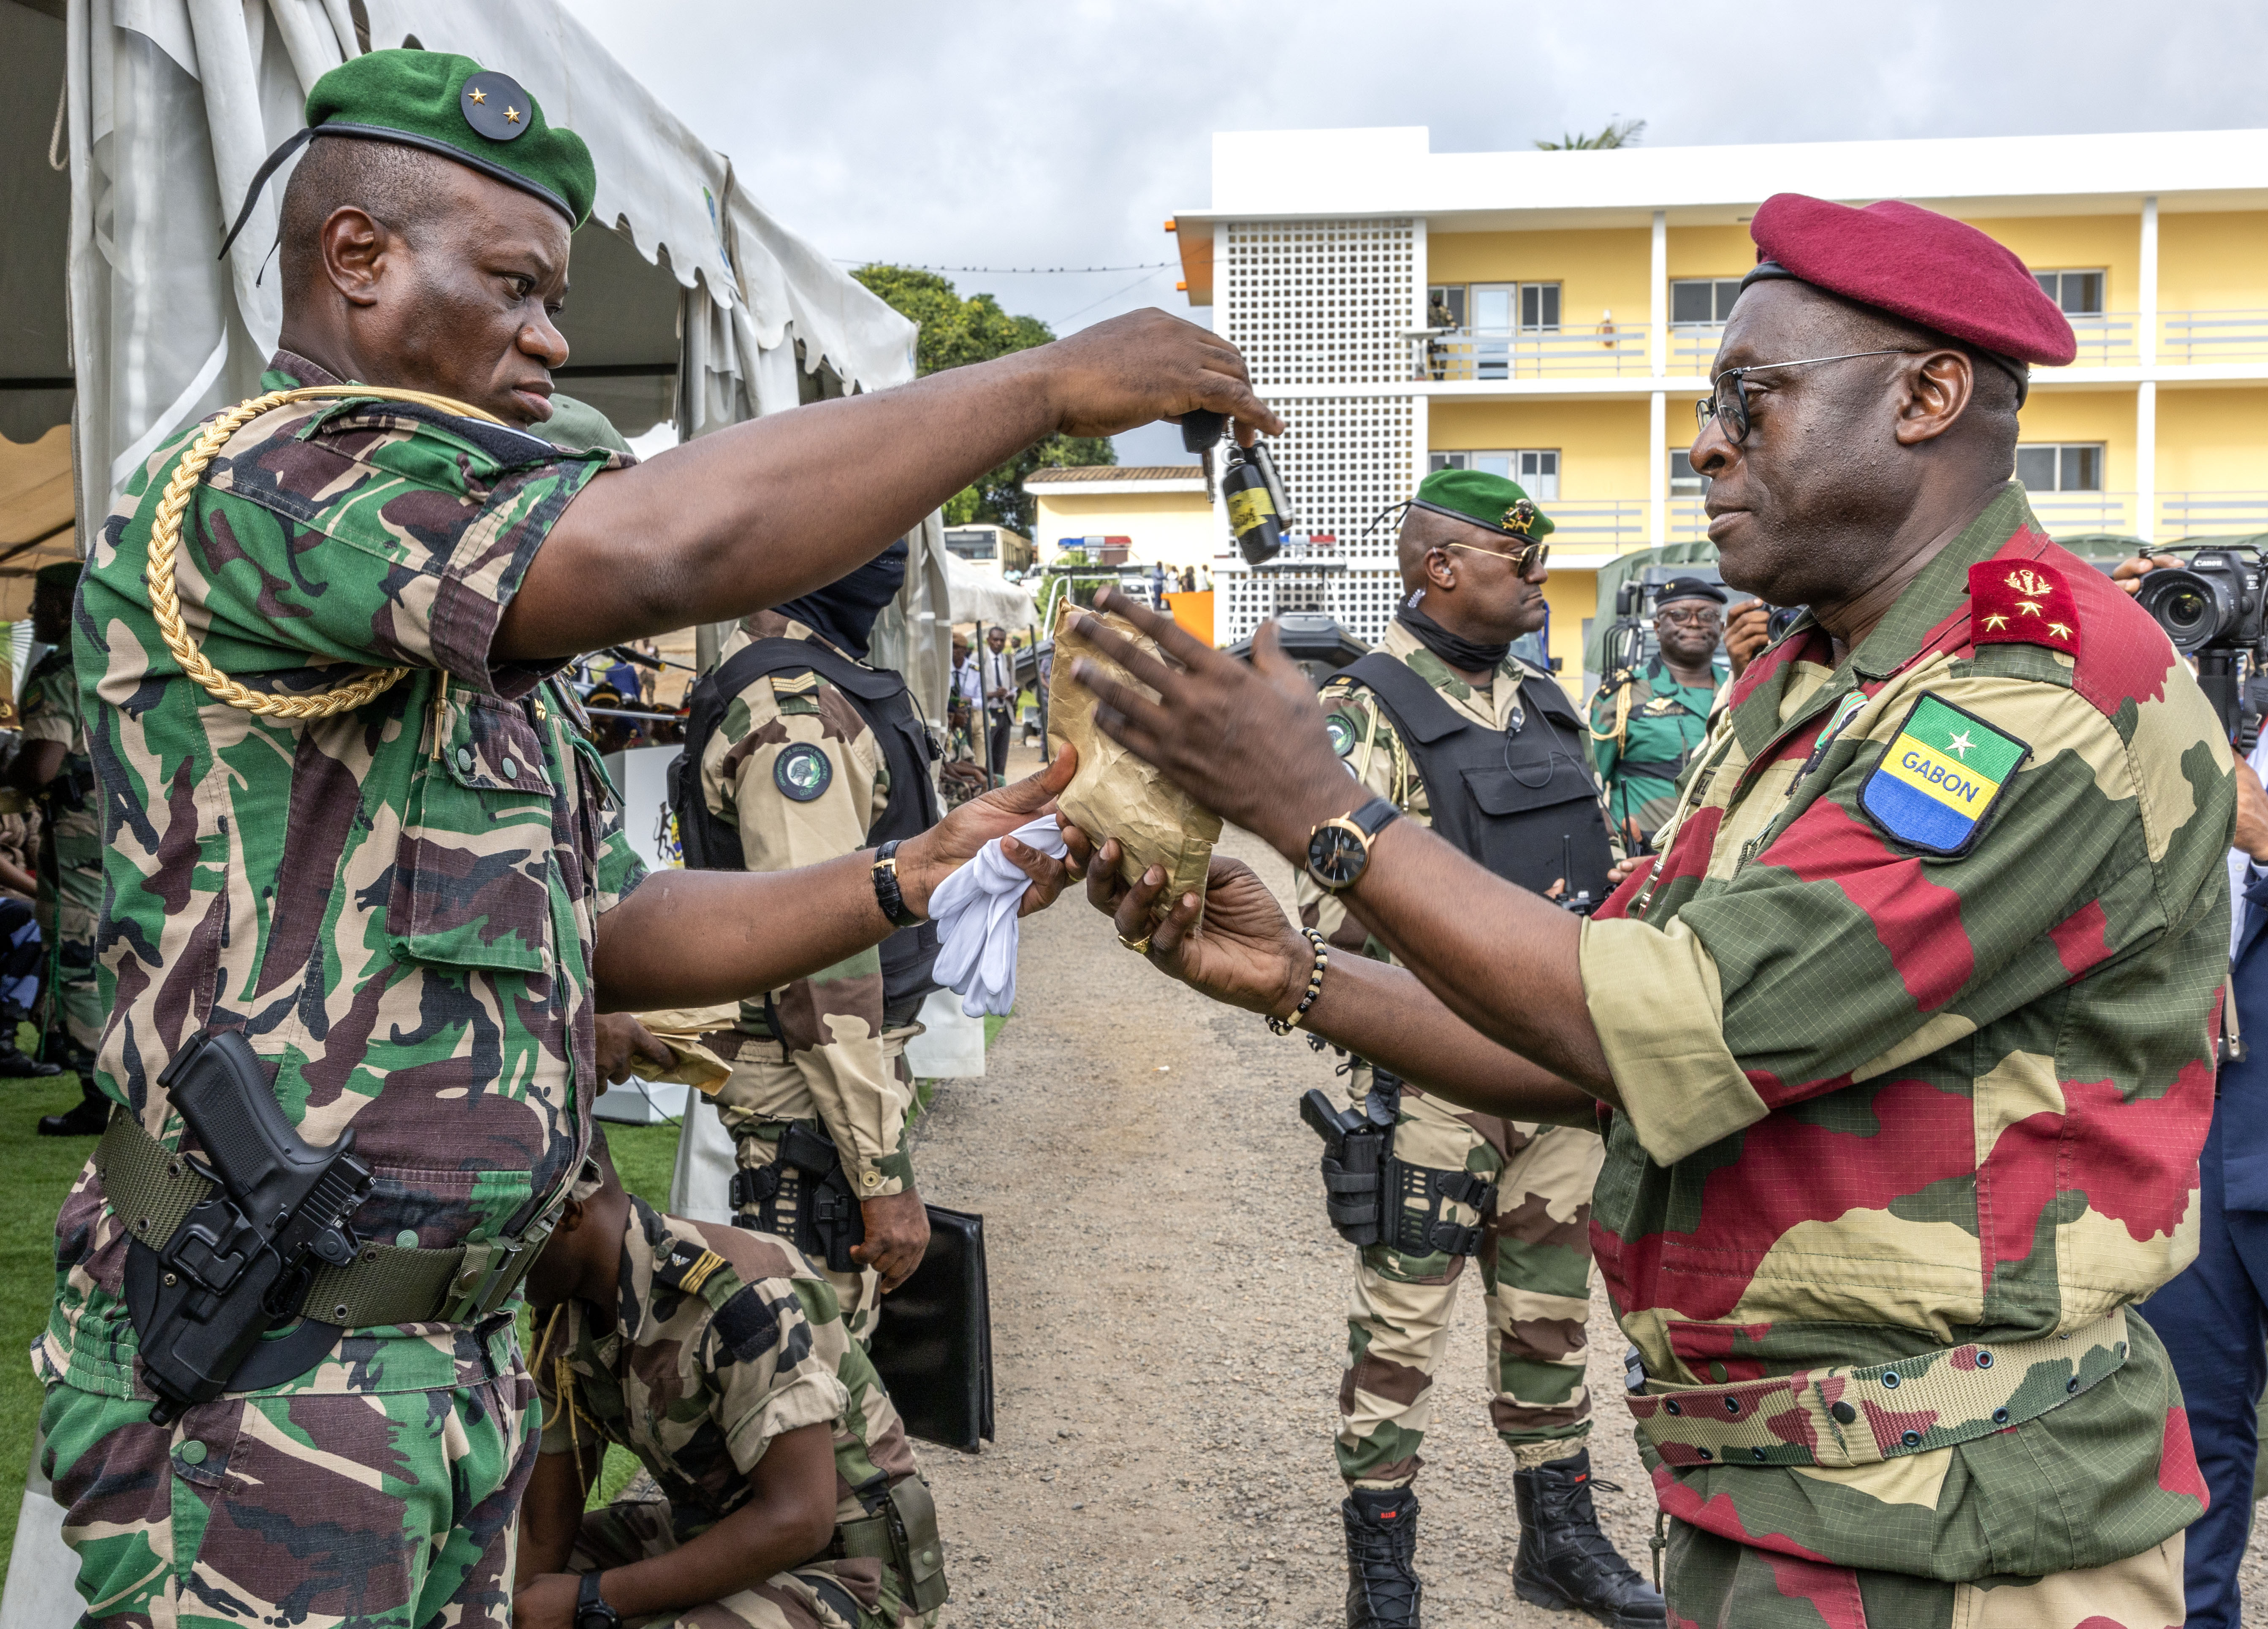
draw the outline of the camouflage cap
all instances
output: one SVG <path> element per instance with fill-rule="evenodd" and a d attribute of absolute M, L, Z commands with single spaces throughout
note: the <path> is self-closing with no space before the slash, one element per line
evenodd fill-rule
<path fill-rule="evenodd" d="M 1413 505 L 1466 520 L 1497 532 L 1532 540 L 1550 534 L 1556 527 L 1516 483 L 1481 469 L 1441 469 L 1426 475 L 1413 500 Z"/>

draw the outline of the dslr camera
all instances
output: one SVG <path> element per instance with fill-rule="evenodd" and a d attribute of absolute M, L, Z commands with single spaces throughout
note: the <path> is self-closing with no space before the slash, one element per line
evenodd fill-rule
<path fill-rule="evenodd" d="M 2264 659 L 2268 659 L 2268 627 L 2264 627 L 2264 600 L 2268 600 L 2268 557 L 2257 548 L 2211 547 L 2191 549 L 2187 566 L 2154 570 L 2143 577 L 2136 600 L 2166 633 L 2177 651 L 2195 662 L 2198 682 L 2237 750 L 2249 753 L 2257 741 L 2262 713 Z"/>

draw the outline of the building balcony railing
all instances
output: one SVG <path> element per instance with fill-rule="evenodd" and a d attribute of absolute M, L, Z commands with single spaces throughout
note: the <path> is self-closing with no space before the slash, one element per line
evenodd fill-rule
<path fill-rule="evenodd" d="M 1551 378 L 1644 375 L 1651 372 L 1645 326 L 1603 322 L 1592 329 L 1522 331 L 1462 328 L 1418 331 L 1410 335 L 1413 379 L 1420 381 L 1467 382 Z"/>
<path fill-rule="evenodd" d="M 2268 490 L 2203 490 L 2162 491 L 2155 497 L 2154 539 L 2165 543 L 2183 539 L 2268 532 Z M 2066 538 L 2098 532 L 2129 536 L 2137 534 L 2138 498 L 2132 491 L 2088 491 L 2084 492 L 2033 492 L 2027 495 L 2035 514 L 2052 537 Z M 1668 537 L 1672 542 L 1706 540 L 1707 520 L 1700 496 L 1674 494 L 1668 506 Z"/>
<path fill-rule="evenodd" d="M 1644 500 L 1616 500 L 1546 499 L 1543 505 L 1555 524 L 1548 541 L 1556 550 L 1611 549 L 1618 552 L 1646 544 L 1650 529 L 1649 504 Z"/>
<path fill-rule="evenodd" d="M 2268 310 L 2199 310 L 2164 313 L 2161 318 L 2158 361 L 2164 365 L 2268 362 Z"/>

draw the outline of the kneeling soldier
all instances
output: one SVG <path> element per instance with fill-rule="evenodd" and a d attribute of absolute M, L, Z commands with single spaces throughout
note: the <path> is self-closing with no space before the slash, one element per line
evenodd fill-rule
<path fill-rule="evenodd" d="M 832 1288 L 783 1239 L 662 1216 L 624 1190 L 600 1140 L 551 1243 L 527 1280 L 539 1334 L 534 1363 L 545 1419 L 541 1453 L 522 1509 L 514 1620 L 530 1629 L 615 1629 L 625 1618 L 772 1629 L 867 1629 L 927 1623 L 947 1594 L 933 1507 L 896 1412 L 859 1345 L 848 1336 Z M 584 1514 L 606 1442 L 628 1447 L 659 1485 L 660 1499 L 630 1499 Z"/>

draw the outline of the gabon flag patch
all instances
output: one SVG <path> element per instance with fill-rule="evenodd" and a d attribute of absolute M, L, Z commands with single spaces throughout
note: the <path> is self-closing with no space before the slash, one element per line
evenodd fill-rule
<path fill-rule="evenodd" d="M 2029 750 L 2029 745 L 1998 730 L 1973 714 L 1930 694 L 1920 697 L 1859 792 L 1860 809 L 1885 835 L 1906 847 L 1938 856 L 1954 857 L 1967 853 Z"/>

